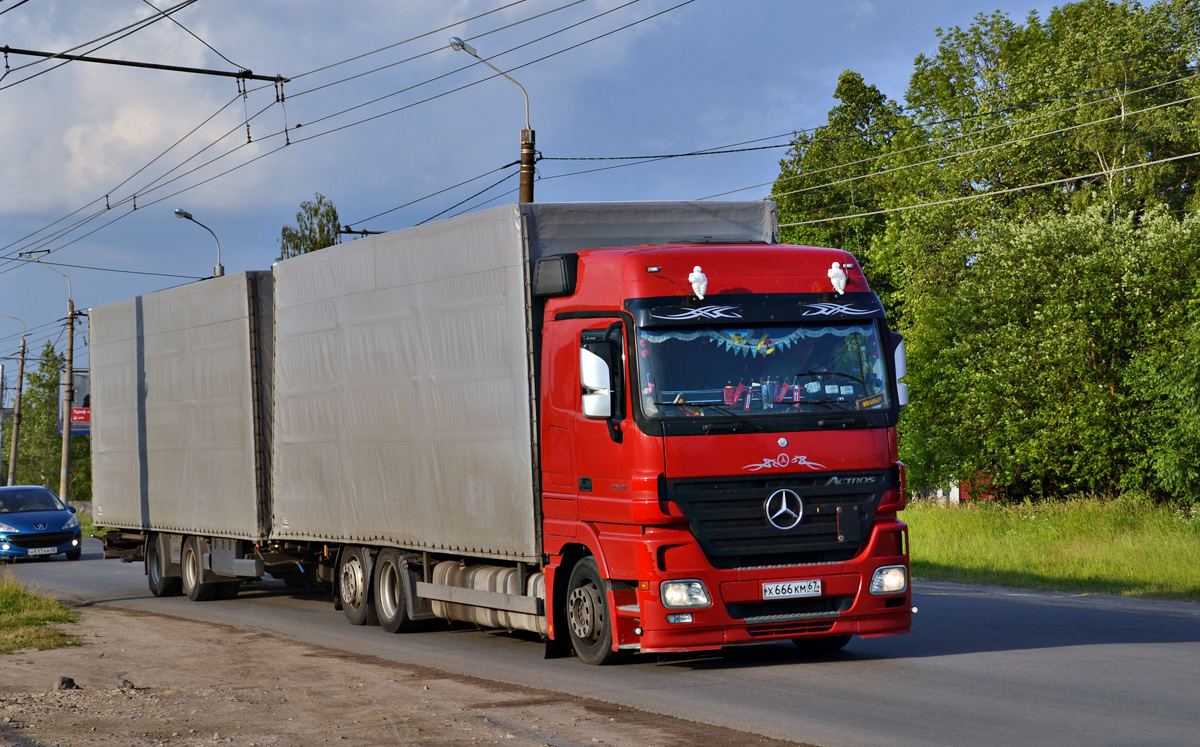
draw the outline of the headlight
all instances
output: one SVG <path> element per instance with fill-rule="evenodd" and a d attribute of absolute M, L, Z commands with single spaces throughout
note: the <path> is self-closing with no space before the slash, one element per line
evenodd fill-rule
<path fill-rule="evenodd" d="M 11 526 L 5 523 L 0 522 L 0 533 L 14 533 L 18 531 L 18 530 Z"/>
<path fill-rule="evenodd" d="M 699 580 L 664 581 L 660 586 L 660 597 L 664 605 L 669 608 L 692 608 L 707 607 L 711 605 L 711 600 L 704 584 Z"/>
<path fill-rule="evenodd" d="M 72 515 L 63 527 L 64 530 L 73 529 L 80 526 L 80 523 L 78 519 L 75 515 Z"/>
<path fill-rule="evenodd" d="M 875 595 L 903 593 L 907 588 L 907 568 L 903 566 L 886 566 L 879 568 L 874 572 L 870 587 L 870 594 Z"/>

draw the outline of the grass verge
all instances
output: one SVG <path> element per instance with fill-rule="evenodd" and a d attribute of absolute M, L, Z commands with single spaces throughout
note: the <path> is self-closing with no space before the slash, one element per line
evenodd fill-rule
<path fill-rule="evenodd" d="M 76 612 L 62 604 L 27 587 L 5 569 L 0 575 L 0 654 L 6 654 L 23 649 L 34 648 L 42 650 L 79 645 L 79 637 L 54 627 L 50 627 L 47 623 L 64 623 L 77 622 L 80 618 Z"/>
<path fill-rule="evenodd" d="M 1016 504 L 978 501 L 954 505 L 925 500 L 911 502 L 901 517 L 909 524 L 912 573 L 918 578 L 1034 589 L 1073 591 L 1200 601 L 1200 510 L 1165 507 L 1148 502 L 1083 498 L 1064 501 Z"/>

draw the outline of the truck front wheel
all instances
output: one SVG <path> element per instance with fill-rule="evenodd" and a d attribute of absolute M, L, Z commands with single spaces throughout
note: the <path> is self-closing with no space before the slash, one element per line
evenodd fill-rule
<path fill-rule="evenodd" d="M 360 625 L 378 625 L 378 618 L 370 594 L 370 557 L 367 548 L 356 546 L 348 546 L 343 549 L 339 560 L 337 576 L 338 595 L 344 613 L 351 624 Z"/>
<path fill-rule="evenodd" d="M 193 536 L 188 536 L 183 543 L 181 561 L 182 583 L 182 590 L 191 601 L 205 601 L 211 599 L 217 590 L 214 584 L 204 582 L 203 554 L 201 548 L 199 539 Z"/>
<path fill-rule="evenodd" d="M 601 665 L 615 663 L 624 657 L 625 651 L 612 651 L 612 617 L 608 608 L 605 583 L 593 558 L 585 557 L 576 564 L 570 575 L 566 604 L 566 616 L 572 645 L 580 660 L 588 664 Z"/>

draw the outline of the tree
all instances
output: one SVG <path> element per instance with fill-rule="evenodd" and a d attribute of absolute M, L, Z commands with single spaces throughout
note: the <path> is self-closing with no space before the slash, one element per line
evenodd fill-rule
<path fill-rule="evenodd" d="M 315 193 L 315 201 L 303 201 L 296 215 L 296 226 L 284 226 L 281 231 L 280 245 L 281 249 L 278 259 L 282 260 L 325 248 L 340 243 L 340 225 L 337 211 L 333 203 L 319 193 Z"/>
<path fill-rule="evenodd" d="M 1200 111 L 1189 99 L 1200 94 L 1194 63 L 1200 53 L 1200 1 L 1080 0 L 1018 23 L 1001 13 L 978 16 L 969 28 L 938 29 L 938 52 L 917 57 L 902 109 L 848 72 L 839 77 L 838 100 L 826 126 L 797 138 L 775 186 L 782 223 L 822 220 L 794 228 L 785 238 L 841 246 L 866 257 L 863 268 L 907 340 L 911 405 L 900 422 L 901 453 L 914 488 L 983 476 L 1008 496 L 1062 496 L 1081 491 L 1106 494 L 1133 489 L 1176 500 L 1200 501 L 1200 406 L 1195 395 L 1200 381 L 1200 224 L 1196 186 L 1200 173 Z"/>
<path fill-rule="evenodd" d="M 61 452 L 61 437 L 59 427 L 60 370 L 64 363 L 64 357 L 56 352 L 52 342 L 48 339 L 41 352 L 37 369 L 26 373 L 27 382 L 22 397 L 22 421 L 16 479 L 17 484 L 41 485 L 57 492 L 60 486 Z M 71 439 L 71 462 L 69 482 L 70 499 L 75 500 L 91 500 L 91 486 L 90 437 L 74 435 Z M 4 453 L 8 455 L 11 436 L 11 420 L 5 423 L 3 442 Z"/>

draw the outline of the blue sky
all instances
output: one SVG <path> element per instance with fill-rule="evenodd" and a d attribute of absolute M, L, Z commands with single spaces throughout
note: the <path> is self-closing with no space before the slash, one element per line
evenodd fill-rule
<path fill-rule="evenodd" d="M 279 227 L 293 222 L 299 203 L 320 192 L 336 203 L 342 223 L 372 230 L 393 230 L 464 210 L 516 201 L 516 177 L 469 200 L 514 170 L 525 113 L 520 89 L 446 44 L 449 36 L 461 36 L 527 88 L 539 153 L 537 201 L 697 199 L 739 190 L 725 199 L 762 199 L 777 173 L 784 148 L 649 162 L 550 160 L 677 154 L 724 147 L 780 145 L 795 131 L 824 123 L 838 74 L 849 68 L 901 103 L 915 56 L 937 50 L 936 29 L 968 25 L 977 14 L 1001 11 L 1020 22 L 1033 10 L 1044 18 L 1054 4 L 1011 0 L 849 1 L 787 0 L 361 0 L 334 3 L 314 0 L 196 0 L 172 16 L 185 28 L 164 19 L 92 53 L 96 56 L 289 77 L 279 104 L 273 84 L 250 83 L 244 98 L 233 79 L 74 62 L 65 65 L 12 54 L 0 90 L 0 312 L 24 319 L 35 352 L 49 337 L 62 349 L 67 282 L 47 269 L 11 260 L 21 250 L 52 249 L 45 258 L 71 277 L 77 309 L 204 278 L 216 263 L 216 245 L 204 229 L 173 217 L 183 207 L 219 235 L 225 272 L 267 268 L 278 254 Z M 0 45 L 42 51 L 65 51 L 156 14 L 144 0 L 0 0 Z M 0 360 L 16 353 L 20 326 L 0 317 Z M 85 365 L 84 324 L 75 349 Z M 11 386 L 15 362 L 2 360 Z M 154 0 L 164 10 L 182 0 Z"/>

